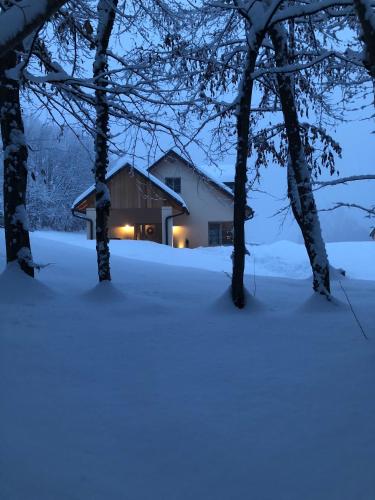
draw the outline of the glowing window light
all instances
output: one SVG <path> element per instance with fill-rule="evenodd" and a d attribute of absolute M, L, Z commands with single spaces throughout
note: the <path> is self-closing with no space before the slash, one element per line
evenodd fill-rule
<path fill-rule="evenodd" d="M 130 224 L 125 224 L 125 225 L 121 227 L 123 234 L 125 239 L 134 239 L 134 226 L 128 225 Z"/>

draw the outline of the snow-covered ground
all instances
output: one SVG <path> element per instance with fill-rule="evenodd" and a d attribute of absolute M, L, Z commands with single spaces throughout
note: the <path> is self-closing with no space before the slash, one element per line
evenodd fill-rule
<path fill-rule="evenodd" d="M 350 278 L 332 282 L 335 299 L 332 303 L 311 295 L 308 264 L 302 247 L 286 242 L 251 248 L 254 260 L 248 263 L 247 287 L 256 294 L 245 311 L 233 310 L 227 295 L 230 262 L 229 249 L 175 250 L 157 245 L 133 242 L 111 242 L 113 283 L 97 286 L 94 246 L 80 235 L 35 232 L 32 237 L 35 260 L 48 265 L 33 281 L 12 267 L 0 275 L 0 498 L 6 500 L 371 500 L 375 499 L 375 381 L 374 242 L 328 245 L 332 266 L 345 268 Z M 364 338 L 347 303 L 341 285 L 346 291 L 369 340 Z M 3 236 L 0 232 L 0 267 L 4 267 Z"/>
<path fill-rule="evenodd" d="M 231 273 L 231 256 L 232 247 L 210 247 L 194 249 L 174 249 L 168 246 L 155 244 L 148 242 L 112 240 L 110 244 L 112 255 L 151 262 Z M 248 245 L 251 256 L 247 258 L 246 273 L 254 275 L 293 278 L 302 279 L 310 277 L 311 271 L 304 246 L 290 241 L 279 241 L 273 244 L 261 245 Z M 345 269 L 348 275 L 352 278 L 370 280 L 375 280 L 375 244 L 372 240 L 361 242 L 349 242 L 327 243 L 327 249 L 332 266 Z M 49 231 L 32 233 L 32 238 L 37 240 L 41 238 L 86 248 L 95 249 L 95 242 L 88 240 L 83 233 L 68 233 Z"/>

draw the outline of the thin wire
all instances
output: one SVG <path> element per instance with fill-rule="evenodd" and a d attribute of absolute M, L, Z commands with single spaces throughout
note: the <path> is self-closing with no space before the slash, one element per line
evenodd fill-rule
<path fill-rule="evenodd" d="M 366 340 L 369 340 L 369 338 L 366 334 L 362 326 L 360 321 L 355 312 L 352 305 L 347 293 L 344 288 L 341 282 L 341 280 L 338 280 L 341 288 L 346 298 L 351 310 L 354 317 L 363 335 Z"/>
<path fill-rule="evenodd" d="M 254 298 L 256 295 L 257 286 L 256 283 L 255 266 L 255 255 L 254 257 L 253 270 L 253 274 L 254 290 Z"/>

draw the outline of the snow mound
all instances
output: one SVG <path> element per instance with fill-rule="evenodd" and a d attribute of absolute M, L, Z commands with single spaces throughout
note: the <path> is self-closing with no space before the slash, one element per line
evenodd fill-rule
<path fill-rule="evenodd" d="M 333 297 L 329 300 L 323 295 L 317 293 L 313 293 L 303 304 L 298 307 L 298 311 L 306 313 L 337 313 L 341 311 L 346 311 L 350 308 L 348 305 L 340 300 Z"/>
<path fill-rule="evenodd" d="M 111 302 L 109 303 L 118 302 L 122 302 L 125 298 L 125 294 L 109 281 L 105 281 L 99 283 L 93 288 L 83 294 L 83 298 L 89 301 L 96 302 L 104 303 Z"/>
<path fill-rule="evenodd" d="M 331 282 L 336 281 L 341 281 L 349 279 L 345 270 L 341 268 L 337 268 L 331 265 L 329 266 L 330 280 Z M 313 281 L 313 276 L 311 273 L 307 279 L 306 277 L 306 281 L 311 282 Z"/>
<path fill-rule="evenodd" d="M 238 314 L 238 309 L 234 305 L 232 301 L 231 294 L 231 288 L 229 287 L 219 298 L 215 300 L 213 304 L 213 308 L 216 312 L 221 313 L 233 313 Z M 246 290 L 245 289 L 245 294 L 246 306 L 242 311 L 252 314 L 258 312 L 263 312 L 266 308 L 265 304 L 264 304 Z"/>
<path fill-rule="evenodd" d="M 346 272 L 344 269 L 340 268 L 336 268 L 332 266 L 330 266 L 330 279 L 334 281 L 339 281 L 347 278 Z"/>
<path fill-rule="evenodd" d="M 12 263 L 6 267 L 4 271 L 0 275 L 0 302 L 5 303 L 12 303 L 20 301 L 33 304 L 38 302 L 41 300 L 48 300 L 55 297 L 56 293 L 47 286 L 35 278 L 32 278 L 25 274 L 19 267 L 17 263 Z"/>

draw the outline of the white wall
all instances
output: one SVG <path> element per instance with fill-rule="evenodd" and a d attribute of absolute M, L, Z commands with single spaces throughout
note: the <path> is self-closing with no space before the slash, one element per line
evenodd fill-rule
<path fill-rule="evenodd" d="M 152 174 L 164 182 L 166 177 L 181 177 L 181 195 L 188 207 L 190 215 L 184 215 L 173 218 L 173 225 L 177 227 L 174 232 L 176 246 L 188 239 L 190 247 L 204 246 L 208 246 L 208 222 L 224 222 L 233 220 L 233 202 L 230 198 L 202 179 L 202 177 L 180 161 L 172 158 L 166 158 L 152 170 Z"/>

